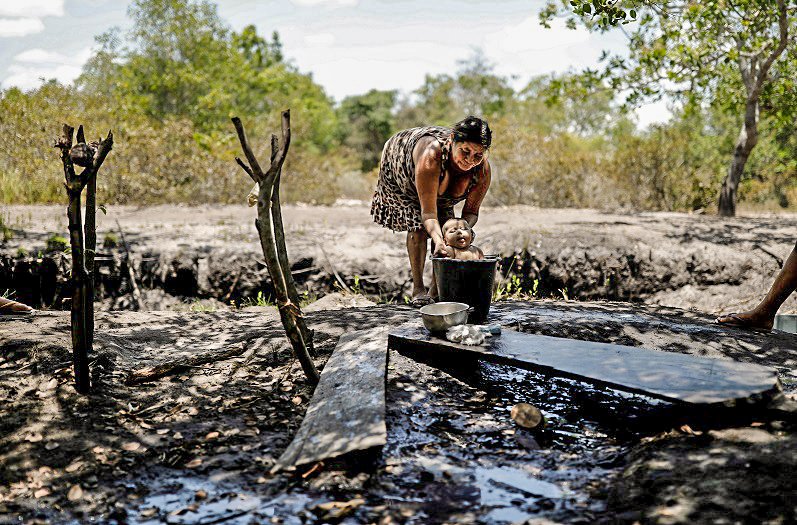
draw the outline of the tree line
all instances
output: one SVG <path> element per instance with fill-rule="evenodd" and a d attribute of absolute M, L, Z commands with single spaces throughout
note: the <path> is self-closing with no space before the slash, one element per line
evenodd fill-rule
<path fill-rule="evenodd" d="M 0 194 L 5 203 L 62 203 L 64 190 L 52 144 L 62 122 L 78 120 L 95 129 L 113 129 L 119 145 L 98 185 L 98 196 L 106 203 L 135 204 L 177 203 L 243 203 L 248 190 L 235 167 L 236 139 L 229 126 L 230 115 L 246 116 L 254 144 L 266 144 L 271 125 L 287 107 L 293 114 L 293 154 L 284 164 L 283 200 L 328 204 L 339 198 L 368 199 L 374 187 L 381 148 L 391 133 L 407 127 L 430 124 L 449 125 L 471 113 L 486 117 L 495 133 L 490 157 L 495 179 L 486 204 L 650 210 L 716 210 L 723 183 L 738 175 L 733 200 L 751 209 L 797 209 L 797 135 L 795 129 L 794 53 L 785 52 L 772 62 L 755 100 L 755 143 L 750 147 L 749 91 L 740 64 L 753 56 L 748 49 L 742 57 L 716 57 L 708 38 L 694 45 L 695 35 L 676 35 L 672 26 L 655 29 L 657 12 L 642 1 L 620 10 L 616 2 L 598 2 L 608 15 L 593 7 L 550 5 L 541 15 L 543 23 L 555 16 L 569 16 L 571 24 L 583 23 L 596 31 L 634 19 L 634 29 L 629 57 L 606 57 L 604 69 L 531 78 L 520 90 L 477 52 L 461 61 L 455 74 L 429 75 L 412 94 L 375 90 L 334 102 L 311 77 L 290 61 L 278 34 L 262 35 L 253 25 L 234 32 L 221 20 L 212 2 L 185 0 L 135 0 L 130 7 L 131 30 L 113 30 L 97 37 L 99 46 L 75 82 L 66 86 L 52 80 L 27 93 L 13 87 L 0 92 L 0 134 L 7 153 L 0 158 Z M 634 104 L 664 96 L 674 101 L 671 121 L 639 130 L 631 110 Z M 776 8 L 767 28 L 776 44 L 779 30 Z M 655 85 L 653 74 L 672 79 Z M 787 26 L 794 35 L 795 21 L 789 14 Z M 696 67 L 711 56 L 713 67 Z M 756 40 L 763 53 L 774 48 Z M 739 147 L 747 156 L 739 168 Z M 715 9 L 713 17 L 729 16 Z M 701 11 L 693 22 L 709 15 Z"/>

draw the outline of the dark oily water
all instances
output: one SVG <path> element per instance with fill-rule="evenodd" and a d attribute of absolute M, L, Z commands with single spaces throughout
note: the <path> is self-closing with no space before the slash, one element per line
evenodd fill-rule
<path fill-rule="evenodd" d="M 390 380 L 388 391 L 388 442 L 383 453 L 384 471 L 380 471 L 376 483 L 390 505 L 402 507 L 408 523 L 462 522 L 501 523 L 521 522 L 536 516 L 568 522 L 593 522 L 605 509 L 605 496 L 608 478 L 621 464 L 626 444 L 637 437 L 627 429 L 617 430 L 614 417 L 600 424 L 591 412 L 611 413 L 620 410 L 629 417 L 654 409 L 658 402 L 596 389 L 571 380 L 548 378 L 536 373 L 484 363 L 442 371 L 396 357 L 397 378 Z M 532 403 L 542 411 L 546 421 L 545 428 L 531 432 L 517 427 L 510 417 L 511 407 L 520 402 Z M 424 375 L 434 376 L 432 380 L 422 384 Z"/>
<path fill-rule="evenodd" d="M 322 470 L 306 477 L 284 474 L 271 477 L 263 467 L 261 481 L 237 475 L 234 457 L 226 467 L 191 477 L 163 467 L 142 473 L 137 484 L 146 486 L 146 494 L 127 512 L 127 522 L 136 524 L 165 523 L 362 523 L 378 522 L 387 514 L 397 523 L 515 523 L 538 517 L 566 523 L 599 523 L 606 515 L 606 494 L 613 475 L 621 468 L 627 446 L 636 441 L 638 423 L 665 403 L 601 389 L 571 380 L 550 378 L 531 372 L 486 363 L 453 367 L 446 363 L 424 364 L 391 351 L 388 374 L 387 401 L 388 442 L 380 453 L 354 461 L 328 461 Z M 516 426 L 509 415 L 512 407 L 519 402 L 532 403 L 542 411 L 546 423 L 542 429 L 529 431 Z M 319 508 L 330 502 L 347 502 L 365 500 L 341 512 Z M 208 496 L 197 501 L 200 490 Z"/>

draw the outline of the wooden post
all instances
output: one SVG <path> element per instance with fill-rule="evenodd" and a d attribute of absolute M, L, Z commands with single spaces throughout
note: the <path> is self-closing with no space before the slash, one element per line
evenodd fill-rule
<path fill-rule="evenodd" d="M 73 147 L 74 127 L 64 124 L 62 137 L 56 141 L 55 146 L 60 149 L 69 203 L 67 211 L 72 259 L 72 279 L 73 291 L 71 309 L 71 330 L 76 390 L 81 393 L 88 393 L 90 389 L 90 377 L 88 363 L 88 356 L 92 349 L 93 341 L 94 258 L 96 246 L 96 173 L 113 146 L 113 134 L 109 132 L 107 138 L 98 143 L 86 144 L 82 125 L 78 129 L 77 142 Z M 85 225 L 83 224 L 81 208 L 81 196 L 83 189 L 88 187 L 86 201 L 87 208 Z M 76 174 L 74 165 L 85 167 L 80 174 Z"/>
<path fill-rule="evenodd" d="M 319 374 L 311 358 L 312 346 L 312 334 L 308 329 L 300 309 L 298 295 L 290 270 L 284 238 L 284 233 L 278 194 L 280 173 L 290 144 L 290 114 L 288 109 L 282 112 L 282 142 L 280 146 L 276 137 L 272 136 L 272 150 L 270 168 L 264 173 L 248 143 L 242 123 L 238 117 L 231 118 L 248 164 L 236 156 L 236 162 L 259 186 L 257 209 L 258 216 L 255 222 L 267 267 L 274 286 L 279 313 L 288 338 L 308 380 L 315 385 L 318 381 Z"/>

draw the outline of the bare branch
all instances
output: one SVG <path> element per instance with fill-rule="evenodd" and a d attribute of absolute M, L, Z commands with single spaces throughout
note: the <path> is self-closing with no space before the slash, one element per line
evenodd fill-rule
<path fill-rule="evenodd" d="M 256 176 L 255 182 L 257 182 L 264 177 L 262 170 L 256 158 L 249 145 L 244 128 L 239 117 L 232 117 L 232 121 L 236 130 L 238 137 L 245 155 L 253 172 Z"/>
<path fill-rule="evenodd" d="M 756 79 L 756 90 L 758 93 L 762 89 L 763 83 L 766 79 L 773 62 L 781 55 L 786 48 L 788 43 L 788 18 L 785 0 L 778 0 L 778 11 L 779 41 L 778 46 L 772 51 L 761 66 Z"/>
<path fill-rule="evenodd" d="M 235 157 L 235 159 L 238 165 L 257 183 L 259 182 L 255 175 L 249 166 L 244 163 L 239 157 Z"/>

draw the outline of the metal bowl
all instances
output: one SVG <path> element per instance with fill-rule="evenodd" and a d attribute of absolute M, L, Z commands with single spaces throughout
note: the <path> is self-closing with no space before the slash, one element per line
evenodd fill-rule
<path fill-rule="evenodd" d="M 471 309 L 468 304 L 457 302 L 439 302 L 424 306 L 419 310 L 422 316 L 424 325 L 430 332 L 437 333 L 445 332 L 448 328 L 467 323 L 468 314 Z"/>

